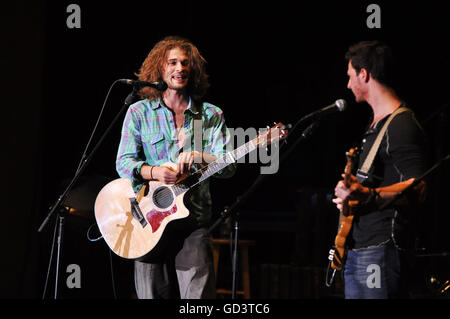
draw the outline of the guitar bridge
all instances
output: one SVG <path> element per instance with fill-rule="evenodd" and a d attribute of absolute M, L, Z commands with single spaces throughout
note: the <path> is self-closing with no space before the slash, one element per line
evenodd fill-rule
<path fill-rule="evenodd" d="M 138 203 L 136 199 L 137 198 L 129 198 L 131 206 L 131 212 L 134 218 L 144 227 L 147 225 L 147 221 L 144 217 L 141 211 Z"/>

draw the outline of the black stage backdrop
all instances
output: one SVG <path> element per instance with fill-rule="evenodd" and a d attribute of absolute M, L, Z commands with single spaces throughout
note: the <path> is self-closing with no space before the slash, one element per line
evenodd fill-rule
<path fill-rule="evenodd" d="M 5 110 L 2 155 L 6 175 L 2 230 L 3 253 L 1 265 L 2 280 L 0 296 L 4 298 L 42 298 L 56 217 L 52 217 L 40 234 L 37 230 L 67 183 L 73 176 L 98 117 L 109 88 L 117 78 L 135 79 L 134 74 L 154 44 L 166 35 L 178 35 L 192 39 L 206 59 L 211 86 L 206 99 L 223 109 L 228 126 L 234 128 L 263 128 L 276 122 L 293 124 L 303 116 L 344 97 L 349 105 L 347 111 L 324 117 L 312 137 L 298 144 L 281 166 L 277 174 L 267 177 L 259 189 L 239 209 L 240 237 L 256 241 L 250 249 L 252 298 L 315 298 L 342 297 L 340 288 L 326 290 L 321 279 L 335 231 L 337 214 L 330 202 L 332 191 L 345 164 L 345 151 L 357 144 L 367 122 L 370 108 L 365 104 L 356 104 L 347 84 L 345 53 L 349 45 L 364 40 L 380 39 L 391 45 L 399 58 L 402 79 L 399 91 L 422 123 L 430 139 L 430 166 L 449 152 L 448 96 L 450 67 L 448 56 L 449 7 L 441 2 L 375 1 L 381 10 L 381 28 L 368 28 L 368 1 L 330 2 L 159 1 L 57 1 L 37 2 L 15 1 L 2 10 L 2 103 Z M 90 243 L 86 237 L 87 228 L 95 222 L 91 213 L 87 218 L 73 215 L 66 217 L 60 274 L 60 298 L 133 298 L 131 262 L 110 255 L 104 241 Z M 447 236 L 449 204 L 444 198 L 449 192 L 449 171 L 447 163 L 430 178 L 430 197 L 421 219 L 418 245 L 426 254 L 450 250 Z M 97 152 L 77 185 L 84 193 L 81 206 L 90 210 L 100 186 L 117 177 L 115 160 L 123 114 Z M 260 173 L 259 163 L 242 163 L 233 179 L 212 181 L 215 219 L 225 205 L 230 205 L 249 188 Z M 415 272 L 413 293 L 417 296 L 435 296 L 426 282 L 432 274 L 440 280 L 450 279 L 448 257 L 420 257 Z M 90 150 L 118 112 L 131 89 L 126 85 L 117 85 L 112 90 Z M 71 264 L 79 265 L 81 270 L 81 288 L 67 288 Z M 80 8 L 80 28 L 70 28 L 66 21 L 73 12 L 67 9 L 72 2 Z M 219 283 L 229 287 L 230 262 L 225 249 Z M 53 264 L 45 298 L 53 298 L 55 275 Z M 291 288 L 294 276 L 303 276 L 301 293 Z M 285 271 L 291 280 L 272 281 Z M 215 236 L 227 236 L 227 227 L 222 226 Z M 288 147 L 294 144 L 300 132 L 288 139 Z M 111 259 L 113 267 L 113 283 L 110 266 Z"/>

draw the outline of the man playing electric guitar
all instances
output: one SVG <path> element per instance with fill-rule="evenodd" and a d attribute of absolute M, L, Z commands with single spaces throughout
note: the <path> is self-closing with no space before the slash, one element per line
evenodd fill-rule
<path fill-rule="evenodd" d="M 426 166 L 424 149 L 425 141 L 424 134 L 412 111 L 408 109 L 396 93 L 392 81 L 392 58 L 390 48 L 376 41 L 359 43 L 351 47 L 345 56 L 348 62 L 348 88 L 352 90 L 357 102 L 368 102 L 373 112 L 373 116 L 359 148 L 361 152 L 357 178 L 353 175 L 336 185 L 334 202 L 340 211 L 348 200 L 359 202 L 358 209 L 351 209 L 354 214 L 352 229 L 347 242 L 349 248 L 344 268 L 345 298 L 391 298 L 406 297 L 404 268 L 405 264 L 404 255 L 414 245 L 414 240 L 408 234 L 414 214 L 414 208 L 423 198 L 424 184 L 420 184 L 407 195 L 392 206 L 381 210 L 380 206 L 404 189 L 423 173 Z M 374 158 L 369 167 L 365 165 L 367 158 Z M 376 152 L 370 152 L 378 139 L 380 147 L 374 148 Z M 395 113 L 395 117 L 389 116 Z"/>
<path fill-rule="evenodd" d="M 142 100 L 130 106 L 124 121 L 116 165 L 119 175 L 130 179 L 135 192 L 139 191 L 145 181 L 159 181 L 170 186 L 196 166 L 201 166 L 211 162 L 225 154 L 225 146 L 229 135 L 221 109 L 202 100 L 209 85 L 205 71 L 205 61 L 195 46 L 188 40 L 176 37 L 167 37 L 155 45 L 143 63 L 137 76 L 139 80 L 152 82 L 163 81 L 169 86 L 163 93 L 149 87 L 140 90 Z M 209 239 L 205 226 L 211 219 L 211 199 L 208 179 L 197 185 L 190 193 L 186 203 L 192 217 L 192 227 L 180 231 L 177 236 L 171 239 L 171 248 L 161 261 L 149 263 L 135 260 L 135 285 L 138 298 L 179 298 L 190 299 L 215 297 L 215 285 L 212 255 Z M 225 178 L 232 176 L 236 167 L 232 163 L 219 172 L 214 176 Z M 176 163 L 171 167 L 161 165 L 168 162 Z M 200 139 L 194 138 L 199 132 L 194 130 L 200 130 Z"/>

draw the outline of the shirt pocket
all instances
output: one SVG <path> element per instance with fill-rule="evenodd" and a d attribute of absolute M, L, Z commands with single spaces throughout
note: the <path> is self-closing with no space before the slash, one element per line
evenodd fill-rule
<path fill-rule="evenodd" d="M 143 134 L 141 138 L 143 147 L 147 162 L 154 165 L 160 165 L 162 161 L 167 161 L 167 142 L 163 133 L 161 132 L 156 132 L 158 133 Z"/>

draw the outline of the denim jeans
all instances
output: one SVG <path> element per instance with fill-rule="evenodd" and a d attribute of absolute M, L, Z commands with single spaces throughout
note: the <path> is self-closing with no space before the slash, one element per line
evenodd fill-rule
<path fill-rule="evenodd" d="M 363 249 L 349 250 L 344 270 L 345 294 L 345 299 L 381 299 L 402 298 L 406 297 L 403 282 L 403 278 L 401 278 L 402 270 L 401 260 L 403 259 L 400 252 L 391 241 L 381 245 Z"/>

